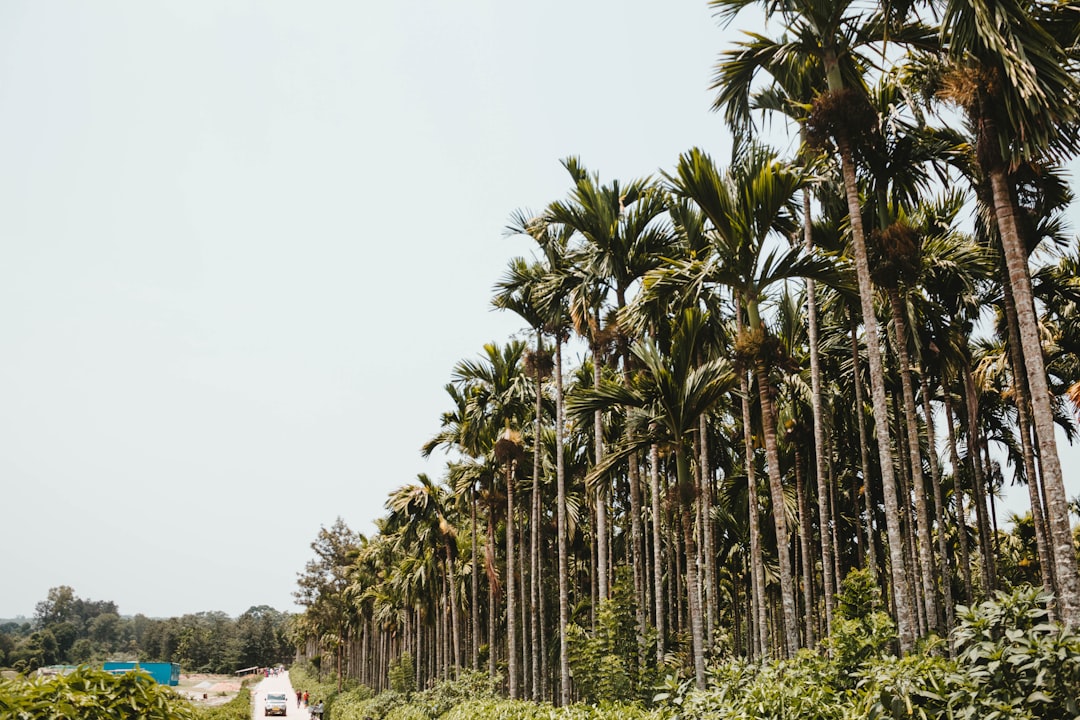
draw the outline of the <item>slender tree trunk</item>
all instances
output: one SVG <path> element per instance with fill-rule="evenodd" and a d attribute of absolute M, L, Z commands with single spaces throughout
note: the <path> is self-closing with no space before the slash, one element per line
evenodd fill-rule
<path fill-rule="evenodd" d="M 950 653 L 953 647 L 951 631 L 955 625 L 955 607 L 952 591 L 952 570 L 945 533 L 945 519 L 940 467 L 938 460 L 935 429 L 930 397 L 930 390 L 928 375 L 924 368 L 921 378 L 921 391 L 928 443 L 935 516 L 937 527 L 938 553 L 941 561 L 941 581 L 945 613 L 945 622 L 944 633 L 949 637 Z"/>
<path fill-rule="evenodd" d="M 485 551 L 486 569 L 489 582 L 488 611 L 488 655 L 489 677 L 496 678 L 496 616 L 498 589 L 498 578 L 495 567 L 494 552 L 495 544 L 494 521 L 494 503 L 491 502 L 488 509 L 487 540 Z"/>
<path fill-rule="evenodd" d="M 805 641 L 807 648 L 816 646 L 815 627 L 815 618 L 813 594 L 813 565 L 811 549 L 809 521 L 810 515 L 808 503 L 803 485 L 804 481 L 802 466 L 803 462 L 802 451 L 796 441 L 795 446 L 795 482 L 800 519 L 799 528 L 803 582 Z"/>
<path fill-rule="evenodd" d="M 866 514 L 867 549 L 872 578 L 878 579 L 878 562 L 876 550 L 876 542 L 877 534 L 874 528 L 874 505 L 870 492 L 871 474 L 869 451 L 869 441 L 863 416 L 865 404 L 861 376 L 861 364 L 858 344 L 856 323 L 852 320 L 850 336 L 852 345 L 853 365 L 854 370 L 853 381 L 855 400 L 855 421 L 858 427 L 862 476 L 862 485 Z"/>
<path fill-rule="evenodd" d="M 454 571 L 454 562 L 448 545 L 447 550 L 447 572 L 449 588 L 452 631 L 452 644 L 454 671 L 455 677 L 461 666 L 461 641 L 460 624 L 458 612 L 458 597 Z"/>
<path fill-rule="evenodd" d="M 755 641 L 756 657 L 763 658 L 768 652 L 768 643 L 765 600 L 764 563 L 760 540 L 759 513 L 755 473 L 753 435 L 749 385 L 745 372 L 740 371 L 740 393 L 742 400 L 742 409 L 748 500 L 748 517 L 750 541 L 753 615 L 756 630 Z M 741 313 L 736 313 L 738 332 L 742 331 Z"/>
<path fill-rule="evenodd" d="M 717 620 L 716 571 L 714 539 L 712 516 L 712 474 L 709 460 L 708 423 L 704 414 L 699 417 L 697 437 L 698 441 L 698 463 L 701 485 L 702 532 L 705 584 L 706 647 L 711 650 L 713 646 L 713 631 Z"/>
<path fill-rule="evenodd" d="M 539 534 L 541 511 L 540 493 L 542 409 L 542 379 L 540 361 L 544 351 L 542 334 L 538 329 L 536 340 L 536 349 L 537 361 L 534 365 L 536 389 L 535 409 L 533 475 L 531 506 L 530 537 L 530 593 L 531 605 L 530 619 L 531 643 L 533 648 L 540 648 L 540 617 L 539 613 L 540 595 L 540 549 Z M 540 698 L 540 671 L 538 662 L 532 662 L 532 699 L 537 702 Z"/>
<path fill-rule="evenodd" d="M 1003 302 L 1007 324 L 1009 353 L 1018 419 L 1018 432 L 1020 436 L 1023 462 L 1027 483 L 1040 565 L 1040 574 L 1044 591 L 1056 596 L 1057 592 L 1053 562 L 1051 557 L 1048 526 L 1039 488 L 1039 474 L 1036 468 L 1035 455 L 1032 443 L 1032 428 L 1030 410 L 1031 397 L 1023 359 L 1015 303 L 1009 282 L 1003 282 Z"/>
<path fill-rule="evenodd" d="M 914 647 L 915 623 L 909 599 L 909 579 L 903 551 L 903 538 L 899 520 L 899 512 L 889 429 L 886 395 L 877 321 L 873 305 L 873 290 L 862 222 L 858 188 L 851 148 L 844 136 L 837 139 L 848 207 L 852 241 L 866 341 L 871 383 L 871 393 L 883 489 L 900 648 L 903 653 L 910 652 Z"/>
<path fill-rule="evenodd" d="M 556 396 L 556 470 L 557 492 L 558 576 L 559 608 L 559 665 L 560 679 L 559 704 L 563 706 L 570 704 L 570 676 L 568 660 L 567 627 L 569 619 L 568 556 L 567 538 L 568 528 L 566 497 L 566 489 L 564 439 L 562 356 L 562 338 L 557 335 L 555 349 Z"/>
<path fill-rule="evenodd" d="M 676 459 L 686 561 L 686 589 L 690 619 L 692 657 L 694 666 L 696 687 L 702 691 L 705 687 L 704 637 L 700 589 L 695 558 L 697 554 L 692 518 L 696 489 L 693 482 L 685 449 L 679 444 L 676 449 Z"/>
<path fill-rule="evenodd" d="M 514 476 L 516 472 L 517 461 L 513 460 L 506 465 L 506 483 L 507 515 L 505 523 L 506 543 L 506 584 L 507 667 L 509 694 L 512 700 L 520 698 L 519 687 L 517 645 L 516 591 L 514 507 Z"/>
<path fill-rule="evenodd" d="M 984 595 L 989 596 L 996 587 L 996 579 L 994 569 L 993 547 L 988 516 L 986 507 L 987 487 L 984 467 L 980 456 L 981 436 L 978 420 L 978 396 L 970 366 L 970 361 L 965 356 L 962 374 L 965 390 L 965 402 L 968 437 L 968 458 L 971 464 L 973 473 L 973 502 L 976 512 L 982 569 L 982 583 Z"/>
<path fill-rule="evenodd" d="M 1011 287 L 1015 301 L 1024 363 L 1027 369 L 1031 395 L 1033 419 L 1043 471 L 1042 477 L 1047 498 L 1047 513 L 1054 557 L 1054 575 L 1058 585 L 1062 620 L 1070 627 L 1080 627 L 1080 576 L 1071 532 L 1067 499 L 1056 441 L 1051 397 L 1035 313 L 1026 250 L 1016 224 L 1013 205 L 1003 166 L 999 165 L 989 170 L 995 211 Z"/>
<path fill-rule="evenodd" d="M 793 657 L 799 646 L 798 624 L 795 611 L 794 587 L 789 546 L 790 538 L 786 515 L 783 485 L 777 444 L 775 411 L 772 398 L 772 388 L 768 375 L 768 370 L 761 352 L 756 351 L 754 361 L 754 369 L 757 380 L 770 487 L 778 557 L 784 632 L 783 645 L 785 657 Z M 747 297 L 746 302 L 750 332 L 757 333 L 764 339 L 765 331 L 757 311 L 756 298 Z"/>
<path fill-rule="evenodd" d="M 606 480 L 601 479 L 596 485 L 595 493 L 596 521 L 597 565 L 596 569 L 598 602 L 602 602 L 609 597 L 608 582 L 608 565 L 607 493 Z M 594 413 L 594 427 L 595 461 L 598 466 L 604 458 L 603 423 L 601 410 Z M 594 387 L 599 387 L 602 367 L 598 348 L 593 353 Z"/>
<path fill-rule="evenodd" d="M 968 544 L 966 519 L 967 515 L 964 503 L 964 491 L 961 478 L 963 467 L 960 461 L 955 433 L 955 424 L 957 419 L 952 406 L 951 393 L 946 382 L 944 386 L 943 401 L 947 420 L 946 425 L 948 433 L 950 460 L 953 470 L 954 494 L 957 507 L 957 528 L 961 559 L 961 573 L 965 590 L 965 602 L 969 604 L 974 601 L 971 573 L 971 564 Z"/>
<path fill-rule="evenodd" d="M 837 579 L 833 576 L 833 560 L 834 548 L 829 530 L 833 522 L 828 510 L 828 490 L 825 485 L 826 479 L 826 440 L 823 408 L 816 292 L 816 282 L 808 278 L 806 282 L 808 334 L 811 376 L 811 403 L 814 432 L 814 452 L 823 575 L 822 593 L 825 611 L 825 631 L 827 635 L 831 634 L 834 599 Z M 812 247 L 812 230 L 810 196 L 808 192 L 803 192 L 803 228 L 804 246 L 809 251 Z M 814 646 L 815 639 L 808 636 L 807 645 Z"/>
<path fill-rule="evenodd" d="M 922 593 L 928 628 L 940 632 L 938 607 L 934 583 L 936 572 L 929 528 L 930 522 L 927 504 L 920 446 L 920 439 L 912 378 L 912 370 L 907 345 L 908 340 L 907 323 L 905 317 L 905 306 L 897 288 L 893 287 L 888 289 L 896 340 L 896 350 L 900 371 L 906 430 L 908 441 L 909 460 L 915 505 L 918 558 L 921 568 Z"/>
<path fill-rule="evenodd" d="M 657 664 L 663 664 L 665 651 L 665 613 L 663 595 L 663 568 L 662 537 L 659 466 L 659 454 L 657 445 L 653 444 L 650 448 L 650 489 L 653 523 L 652 521 L 654 582 Z"/>
<path fill-rule="evenodd" d="M 471 638 L 472 666 L 474 671 L 479 671 L 479 640 L 480 636 L 479 619 L 479 570 L 477 556 L 477 502 L 474 484 L 470 488 L 471 553 L 472 570 L 470 579 L 471 593 L 471 602 L 470 609 L 472 632 Z"/>

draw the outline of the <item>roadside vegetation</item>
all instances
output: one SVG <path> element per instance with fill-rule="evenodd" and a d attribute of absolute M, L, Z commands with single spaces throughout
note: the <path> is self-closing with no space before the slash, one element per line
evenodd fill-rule
<path fill-rule="evenodd" d="M 0 623 L 0 668 L 9 668 L 28 674 L 40 667 L 55 665 L 99 664 L 106 660 L 136 660 L 179 663 L 185 673 L 231 673 L 246 667 L 266 667 L 290 661 L 293 655 L 293 642 L 289 636 L 289 615 L 265 606 L 253 607 L 235 619 L 220 612 L 205 612 L 164 619 L 149 618 L 141 614 L 122 618 L 115 602 L 80 599 L 69 585 L 49 589 L 47 597 L 37 604 L 34 617 L 28 621 Z"/>

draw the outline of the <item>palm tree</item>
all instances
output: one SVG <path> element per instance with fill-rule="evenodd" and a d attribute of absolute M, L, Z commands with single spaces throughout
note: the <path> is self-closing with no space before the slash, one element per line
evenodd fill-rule
<path fill-rule="evenodd" d="M 545 215 L 545 222 L 575 231 L 584 240 L 573 260 L 586 284 L 594 286 L 591 293 L 594 300 L 602 303 L 608 293 L 613 293 L 617 312 L 626 306 L 628 293 L 633 283 L 659 264 L 662 251 L 670 246 L 672 239 L 666 226 L 658 221 L 666 212 L 665 197 L 652 187 L 648 178 L 622 183 L 601 184 L 597 175 L 588 173 L 577 158 L 572 157 L 562 161 L 574 184 L 569 200 L 551 203 Z M 639 629 L 642 624 L 644 581 L 640 512 L 641 496 L 638 463 L 632 458 L 628 465 L 631 512 L 632 557 L 639 614 Z M 608 550 L 607 487 L 602 483 L 597 486 L 596 506 L 598 558 L 598 591 L 601 602 L 608 597 Z M 631 372 L 628 336 L 618 325 L 608 328 L 607 335 L 614 334 L 617 355 L 621 358 L 624 381 Z M 599 323 L 592 333 L 595 381 L 599 380 L 601 373 Z M 603 450 L 601 417 L 598 413 L 594 418 L 597 465 L 603 460 Z"/>
<path fill-rule="evenodd" d="M 458 553 L 456 528 L 449 520 L 450 501 L 448 490 L 432 482 L 426 474 L 419 474 L 415 483 L 405 485 L 392 492 L 387 502 L 389 512 L 387 528 L 391 531 L 400 531 L 404 542 L 411 545 L 428 538 L 433 542 L 441 545 L 444 553 L 443 563 L 450 596 L 453 665 L 455 670 L 461 667 L 461 640 L 455 565 Z"/>
<path fill-rule="evenodd" d="M 528 411 L 531 388 L 520 368 L 526 345 L 520 341 L 512 341 L 503 346 L 493 343 L 485 344 L 480 360 L 463 360 L 456 365 L 453 372 L 454 382 L 463 386 L 467 398 L 466 413 L 469 422 L 482 428 L 480 435 L 486 439 L 488 450 L 503 469 L 506 498 L 505 534 L 506 538 L 506 610 L 508 681 L 511 697 L 517 698 L 519 689 L 517 645 L 517 603 L 514 544 L 514 493 L 520 461 L 524 458 L 519 429 Z M 489 541 L 493 541 L 493 522 L 489 516 Z M 489 542 L 489 552 L 494 552 L 493 542 Z M 492 598 L 497 594 L 492 582 Z"/>
<path fill-rule="evenodd" d="M 633 423 L 641 432 L 631 435 L 593 472 L 599 474 L 606 472 L 621 459 L 629 457 L 657 442 L 672 448 L 675 455 L 686 562 L 686 583 L 691 623 L 691 644 L 697 687 L 705 688 L 704 634 L 699 581 L 696 566 L 697 547 L 693 527 L 693 507 L 697 490 L 690 469 L 689 440 L 698 427 L 698 418 L 721 400 L 734 386 L 735 379 L 727 360 L 716 358 L 699 364 L 695 362 L 700 350 L 699 337 L 705 326 L 705 316 L 694 307 L 680 314 L 667 351 L 648 341 L 635 343 L 630 350 L 642 369 L 632 375 L 628 385 L 608 381 L 568 398 L 567 411 L 581 415 L 617 406 L 635 409 L 639 413 Z"/>
<path fill-rule="evenodd" d="M 666 274 L 666 283 L 679 276 L 697 286 L 708 283 L 725 285 L 735 291 L 746 313 L 748 328 L 738 339 L 736 350 L 753 370 L 757 381 L 776 530 L 784 626 L 784 653 L 792 656 L 799 645 L 791 562 L 788 547 L 788 528 L 784 511 L 784 492 L 778 452 L 773 382 L 769 379 L 769 354 L 772 341 L 768 336 L 758 308 L 769 285 L 788 278 L 817 275 L 835 280 L 831 266 L 819 259 L 807 257 L 801 247 L 777 249 L 767 253 L 767 237 L 774 232 L 790 234 L 796 230 L 792 212 L 793 196 L 813 179 L 808 172 L 779 162 L 771 154 L 759 148 L 750 148 L 736 167 L 723 177 L 706 154 L 696 149 L 681 156 L 673 175 L 666 175 L 673 191 L 694 201 L 710 220 L 715 253 L 706 263 L 692 262 Z"/>
<path fill-rule="evenodd" d="M 1077 151 L 1074 134 L 1062 132 L 1078 119 L 1077 100 L 1080 95 L 1074 62 L 1054 37 L 1036 20 L 1030 8 L 1046 14 L 1053 9 L 1044 3 L 992 3 L 987 0 L 951 0 L 944 4 L 941 34 L 954 70 L 947 78 L 946 96 L 964 109 L 977 132 L 976 146 L 979 165 L 989 180 L 994 211 L 1016 308 L 1023 357 L 1031 390 L 1032 412 L 1042 468 L 1049 524 L 1054 547 L 1055 576 L 1059 585 L 1062 619 L 1072 626 L 1080 625 L 1080 580 L 1069 524 L 1067 504 L 1054 431 L 1053 412 L 1035 311 L 1025 244 L 1018 226 L 1007 171 L 1022 161 Z"/>

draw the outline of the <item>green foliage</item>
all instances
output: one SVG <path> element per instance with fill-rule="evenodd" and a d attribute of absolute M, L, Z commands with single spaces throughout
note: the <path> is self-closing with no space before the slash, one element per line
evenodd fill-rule
<path fill-rule="evenodd" d="M 833 621 L 832 634 L 825 642 L 833 657 L 835 669 L 840 685 L 849 686 L 853 684 L 853 674 L 868 660 L 883 658 L 896 641 L 896 630 L 892 619 L 882 610 L 881 593 L 868 570 L 852 570 L 844 580 L 836 597 L 837 606 Z"/>
<path fill-rule="evenodd" d="M 391 662 L 389 669 L 389 679 L 391 690 L 407 697 L 416 690 L 415 679 L 415 668 L 411 654 L 404 651 L 395 661 Z"/>
<path fill-rule="evenodd" d="M 251 691 L 245 687 L 235 697 L 226 704 L 214 707 L 196 707 L 196 717 L 200 720 L 249 720 L 251 716 Z"/>
<path fill-rule="evenodd" d="M 189 703 L 169 688 L 159 685 L 146 673 L 138 672 L 115 675 L 83 666 L 69 674 L 40 679 L 0 680 L 0 717 L 21 720 L 48 718 L 52 720 L 111 720 L 134 717 L 150 720 L 195 720 L 197 714 Z"/>
<path fill-rule="evenodd" d="M 485 699 L 468 701 L 456 706 L 442 716 L 442 720 L 552 720 L 554 714 L 550 705 L 518 700 Z"/>
<path fill-rule="evenodd" d="M 601 603 L 597 611 L 595 632 L 591 635 L 575 624 L 568 625 L 568 650 L 571 673 L 577 693 L 585 702 L 596 702 L 602 699 L 613 701 L 639 699 L 650 693 L 655 681 L 655 667 L 647 665 L 639 668 L 634 599 L 632 583 L 627 568 L 622 567 L 612 587 L 610 599 Z M 652 660 L 652 653 L 646 653 L 645 657 Z"/>
<path fill-rule="evenodd" d="M 468 700 L 491 698 L 496 698 L 496 688 L 501 682 L 501 678 L 493 679 L 485 672 L 463 670 L 457 679 L 439 682 L 431 688 L 415 695 L 412 701 L 412 705 L 422 709 L 426 718 L 438 718 L 455 706 Z"/>
<path fill-rule="evenodd" d="M 272 665 L 290 661 L 293 651 L 284 633 L 289 615 L 265 606 L 252 607 L 235 620 L 221 612 L 206 612 L 165 619 L 151 619 L 141 615 L 121 617 L 114 602 L 81 599 L 68 585 L 49 589 L 47 599 L 37 604 L 34 623 L 7 623 L 0 627 L 0 666 L 11 666 L 23 672 L 54 664 L 94 664 L 109 659 L 137 658 L 147 661 L 178 662 L 186 672 L 230 673 L 239 667 Z"/>
<path fill-rule="evenodd" d="M 985 602 L 975 608 L 958 608 L 958 625 L 954 635 L 960 663 L 976 691 L 970 698 L 973 703 L 988 708 L 1019 708 L 1023 711 L 1014 717 L 1048 717 L 1080 717 L 1080 634 L 1048 621 L 1047 605 L 1050 598 L 1034 587 L 1018 588 L 1010 594 L 998 592 L 993 600 Z"/>
<path fill-rule="evenodd" d="M 839 720 L 844 717 L 846 693 L 835 686 L 835 670 L 827 659 L 804 650 L 792 660 L 758 664 L 740 660 L 732 660 L 713 668 L 709 687 L 706 691 L 690 694 L 683 703 L 680 715 L 685 718 L 713 718 L 727 720 L 749 720 L 753 718 L 796 718 L 808 720 Z"/>

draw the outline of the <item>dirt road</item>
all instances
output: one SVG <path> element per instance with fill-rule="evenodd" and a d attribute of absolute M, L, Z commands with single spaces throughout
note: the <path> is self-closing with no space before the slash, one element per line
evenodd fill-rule
<path fill-rule="evenodd" d="M 310 713 L 308 708 L 297 706 L 296 695 L 287 671 L 275 676 L 266 677 L 252 689 L 253 705 L 253 720 L 264 718 L 265 711 L 264 706 L 266 695 L 272 693 L 284 693 L 288 699 L 286 717 L 296 720 L 309 720 Z M 311 701 L 313 705 L 315 701 L 313 697 Z"/>

